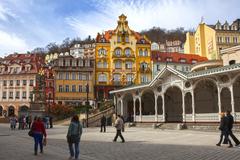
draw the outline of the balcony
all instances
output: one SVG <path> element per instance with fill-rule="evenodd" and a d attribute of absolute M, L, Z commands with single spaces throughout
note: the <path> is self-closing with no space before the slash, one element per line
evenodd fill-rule
<path fill-rule="evenodd" d="M 150 67 L 142 68 L 144 67 L 138 69 L 140 70 L 137 70 L 141 73 L 151 73 L 152 72 Z"/>
<path fill-rule="evenodd" d="M 134 54 L 128 55 L 128 56 L 124 54 L 118 55 L 113 54 L 112 57 L 112 58 L 116 59 L 119 58 L 123 59 L 121 58 L 126 58 L 127 60 L 127 58 L 131 59 L 135 58 L 135 55 Z"/>

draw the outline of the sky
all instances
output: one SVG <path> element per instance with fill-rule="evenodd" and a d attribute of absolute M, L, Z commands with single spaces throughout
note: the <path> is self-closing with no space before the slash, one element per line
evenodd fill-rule
<path fill-rule="evenodd" d="M 240 17 L 240 13 L 239 8 L 240 4 L 240 0 L 0 0 L 0 57 L 15 52 L 24 53 L 32 50 L 37 47 L 44 47 L 51 42 L 61 43 L 64 39 L 68 37 L 70 38 L 79 37 L 83 39 L 90 35 L 95 38 L 98 32 L 103 32 L 103 31 L 116 28 L 118 17 L 122 13 L 126 15 L 130 28 L 136 31 L 140 31 L 151 28 L 154 26 L 169 29 L 174 29 L 178 27 L 183 27 L 186 29 L 196 29 L 203 16 L 203 21 L 208 24 L 215 24 L 219 19 L 222 24 L 227 20 L 230 23 Z"/>

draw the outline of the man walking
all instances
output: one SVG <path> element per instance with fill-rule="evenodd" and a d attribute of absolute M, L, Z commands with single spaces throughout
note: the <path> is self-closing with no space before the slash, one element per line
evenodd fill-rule
<path fill-rule="evenodd" d="M 123 127 L 123 123 L 124 123 L 120 115 L 118 115 L 116 121 L 115 120 L 115 125 L 116 131 L 117 129 L 116 135 L 113 141 L 113 142 L 117 142 L 116 141 L 118 137 L 119 135 L 122 141 L 123 144 L 125 141 L 121 133 L 122 127 Z"/>
<path fill-rule="evenodd" d="M 239 141 L 232 132 L 233 125 L 234 121 L 234 119 L 229 110 L 227 110 L 226 113 L 226 117 L 227 117 L 229 121 L 228 126 L 229 131 L 229 135 L 233 140 L 235 142 L 235 146 L 238 146 L 240 143 Z"/>
<path fill-rule="evenodd" d="M 101 128 L 100 132 L 106 132 L 106 117 L 103 115 L 101 119 Z"/>

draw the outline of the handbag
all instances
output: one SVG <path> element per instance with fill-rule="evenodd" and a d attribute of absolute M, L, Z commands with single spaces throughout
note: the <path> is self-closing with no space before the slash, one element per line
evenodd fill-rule
<path fill-rule="evenodd" d="M 33 133 L 32 128 L 28 133 L 29 136 L 32 137 L 33 137 Z"/>
<path fill-rule="evenodd" d="M 45 137 L 43 140 L 43 146 L 46 146 L 47 142 L 47 139 Z"/>

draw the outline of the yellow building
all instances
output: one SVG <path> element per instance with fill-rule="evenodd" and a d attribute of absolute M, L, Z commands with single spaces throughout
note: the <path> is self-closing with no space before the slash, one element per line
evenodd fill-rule
<path fill-rule="evenodd" d="M 230 26 L 227 21 L 222 25 L 219 21 L 214 25 L 208 25 L 204 23 L 200 23 L 197 28 L 195 33 L 188 32 L 186 35 L 186 41 L 184 47 L 184 52 L 188 54 L 196 54 L 201 56 L 206 57 L 211 60 L 214 59 L 220 59 L 220 50 L 240 44 L 240 19 L 236 19 Z"/>
<path fill-rule="evenodd" d="M 134 31 L 129 28 L 127 18 L 123 13 L 119 18 L 118 23 L 116 29 L 107 31 L 101 34 L 98 33 L 96 40 L 96 45 L 95 56 L 96 60 L 95 77 L 95 88 L 96 96 L 98 100 L 105 98 L 107 99 L 110 98 L 108 92 L 116 88 L 132 84 L 139 84 L 146 83 L 151 81 L 151 59 L 150 54 L 151 42 L 145 37 Z"/>
<path fill-rule="evenodd" d="M 68 53 L 62 54 L 64 53 L 60 54 L 58 58 L 53 61 L 53 70 L 55 78 L 55 101 L 57 104 L 61 104 L 74 106 L 78 106 L 86 104 L 87 100 L 89 101 L 90 105 L 94 106 L 95 101 L 94 96 L 94 59 L 90 57 L 83 57 L 75 58 Z"/>

